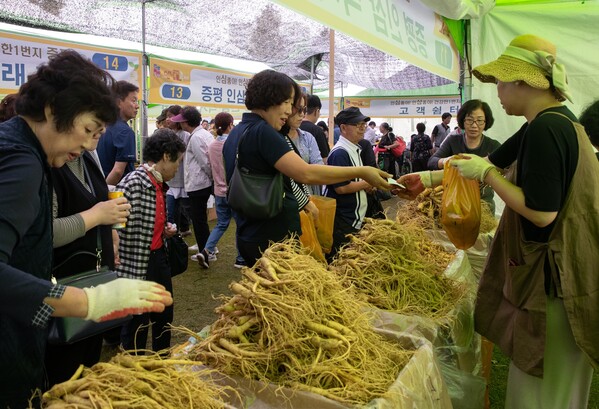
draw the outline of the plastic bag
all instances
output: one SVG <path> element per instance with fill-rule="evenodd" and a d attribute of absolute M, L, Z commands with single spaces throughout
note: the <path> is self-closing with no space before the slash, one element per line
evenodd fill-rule
<path fill-rule="evenodd" d="M 310 199 L 316 206 L 319 210 L 318 229 L 315 231 L 323 252 L 326 254 L 330 253 L 333 242 L 333 232 L 336 209 L 336 199 L 322 196 L 311 195 Z"/>
<path fill-rule="evenodd" d="M 442 198 L 441 215 L 441 223 L 451 242 L 459 249 L 468 249 L 476 242 L 479 232 L 481 216 L 480 190 L 478 181 L 466 179 L 459 174 L 458 170 L 450 165 L 450 161 L 446 161 L 444 169 L 444 173 L 443 182 L 444 190 Z"/>
<path fill-rule="evenodd" d="M 300 211 L 300 221 L 302 233 L 300 237 L 300 241 L 304 247 L 310 250 L 310 254 L 318 261 L 326 262 L 321 246 L 318 240 L 316 230 L 313 219 L 311 215 L 304 211 Z"/>

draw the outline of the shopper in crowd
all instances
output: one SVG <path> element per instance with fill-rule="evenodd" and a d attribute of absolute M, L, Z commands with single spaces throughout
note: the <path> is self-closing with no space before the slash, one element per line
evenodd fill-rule
<path fill-rule="evenodd" d="M 433 150 L 435 151 L 439 148 L 451 131 L 449 124 L 453 116 L 448 112 L 443 113 L 441 118 L 442 122 L 434 127 L 430 137 L 433 145 Z"/>
<path fill-rule="evenodd" d="M 185 106 L 178 115 L 174 116 L 169 119 L 171 123 L 179 123 L 184 131 L 190 133 L 190 137 L 185 154 L 184 165 L 185 173 L 184 177 L 185 189 L 190 200 L 190 216 L 192 220 L 193 230 L 199 252 L 192 256 L 192 260 L 197 261 L 202 268 L 209 269 L 209 255 L 205 248 L 210 232 L 207 217 L 207 203 L 213 191 L 211 166 L 208 157 L 208 148 L 214 139 L 210 132 L 201 126 L 202 118 L 198 108 L 191 106 Z"/>
<path fill-rule="evenodd" d="M 166 119 L 167 119 L 166 115 L 167 109 L 163 109 L 161 113 L 161 114 L 156 117 L 156 128 L 159 129 L 166 127 Z"/>
<path fill-rule="evenodd" d="M 307 95 L 307 110 L 299 127 L 302 130 L 312 134 L 316 141 L 320 152 L 320 156 L 325 164 L 330 151 L 330 148 L 328 138 L 328 128 L 326 129 L 327 133 L 326 136 L 323 128 L 316 124 L 320 116 L 320 113 L 322 106 L 320 99 L 317 95 Z"/>
<path fill-rule="evenodd" d="M 476 331 L 496 344 L 511 360 L 508 376 L 505 407 L 545 409 L 586 408 L 594 367 L 599 364 L 599 298 L 599 277 L 594 272 L 599 262 L 599 218 L 599 203 L 595 194 L 599 189 L 599 165 L 588 137 L 574 115 L 561 101 L 571 99 L 564 65 L 558 62 L 555 44 L 534 35 L 522 35 L 515 38 L 497 60 L 474 68 L 473 73 L 480 81 L 497 84 L 498 96 L 507 114 L 524 117 L 527 121 L 517 132 L 486 158 L 471 154 L 449 162 L 465 177 L 489 184 L 507 205 L 490 248 L 486 266 L 480 281 L 474 317 Z M 439 178 L 429 173 L 406 175 L 399 181 L 408 187 L 403 197 L 413 196 L 427 184 Z"/>
<path fill-rule="evenodd" d="M 93 139 L 89 150 L 61 167 L 52 169 L 53 191 L 53 241 L 54 249 L 52 274 L 57 280 L 96 269 L 98 264 L 115 270 L 115 243 L 118 251 L 118 237 L 110 225 L 126 222 L 131 206 L 124 197 L 108 200 L 108 189 L 103 173 L 96 160 L 90 152 L 96 148 L 99 139 Z M 47 343 L 45 365 L 49 386 L 68 380 L 81 364 L 90 367 L 100 360 L 103 341 L 103 333 L 69 344 L 58 344 Z"/>
<path fill-rule="evenodd" d="M 457 114 L 457 120 L 460 128 L 465 130 L 463 134 L 450 134 L 441 146 L 428 161 L 428 168 L 432 170 L 443 169 L 445 162 L 451 159 L 453 155 L 462 153 L 473 154 L 484 157 L 490 154 L 501 145 L 499 142 L 483 134 L 483 132 L 491 128 L 494 122 L 494 120 L 491 109 L 487 103 L 477 99 L 473 99 L 464 103 Z M 494 192 L 490 186 L 481 183 L 481 199 L 485 201 L 489 206 L 492 213 L 495 212 Z"/>
<path fill-rule="evenodd" d="M 16 115 L 15 107 L 17 96 L 19 94 L 13 93 L 15 94 L 9 94 L 4 97 L 0 102 L 0 123 L 6 121 L 10 119 Z"/>
<path fill-rule="evenodd" d="M 426 129 L 425 123 L 419 123 L 416 125 L 417 133 L 411 136 L 410 149 L 410 159 L 413 171 L 419 171 L 427 169 L 428 163 L 433 151 L 433 145 L 430 137 L 424 133 Z"/>
<path fill-rule="evenodd" d="M 289 178 L 308 184 L 330 184 L 361 177 L 374 186 L 389 189 L 386 179 L 389 175 L 382 171 L 369 167 L 345 167 L 314 165 L 307 164 L 293 150 L 282 135 L 278 132 L 293 113 L 294 106 L 298 106 L 301 90 L 297 84 L 287 75 L 271 70 L 265 70 L 253 76 L 247 86 L 245 105 L 251 113 L 244 113 L 242 120 L 231 132 L 224 145 L 223 151 L 227 180 L 232 177 L 237 150 L 239 165 L 257 173 L 275 175 L 278 171 L 285 175 L 283 208 L 278 215 L 270 219 L 258 219 L 239 214 L 238 245 L 241 254 L 248 265 L 252 265 L 269 245 L 269 241 L 277 241 L 301 232 L 299 218 L 297 201 L 291 189 Z M 239 138 L 245 134 L 243 143 L 238 147 Z"/>
<path fill-rule="evenodd" d="M 329 133 L 329 129 L 328 126 L 325 121 L 318 121 L 317 126 L 321 128 L 324 134 L 328 144 Z M 323 161 L 324 163 L 324 158 Z"/>
<path fill-rule="evenodd" d="M 107 127 L 106 131 L 98 145 L 97 151 L 108 185 L 115 185 L 128 173 L 134 170 L 136 156 L 136 148 L 135 135 L 133 131 L 127 123 L 136 117 L 139 108 L 138 101 L 138 96 L 139 88 L 135 85 L 126 81 L 119 81 L 115 92 L 119 115 L 117 121 L 113 124 Z"/>
<path fill-rule="evenodd" d="M 368 206 L 367 193 L 374 193 L 374 188 L 367 182 L 358 177 L 348 180 L 327 184 L 324 192 L 325 196 L 336 199 L 336 208 L 333 235 L 333 242 L 331 252 L 326 256 L 329 260 L 333 258 L 341 246 L 349 241 L 348 234 L 354 233 L 360 230 Z M 360 154 L 361 148 L 358 143 L 363 137 L 370 118 L 362 114 L 357 107 L 350 107 L 339 112 L 334 120 L 340 127 L 341 134 L 340 138 L 331 151 L 327 165 L 350 168 L 363 166 Z"/>
<path fill-rule="evenodd" d="M 168 182 L 169 188 L 167 192 L 167 206 L 168 222 L 176 225 L 182 236 L 186 236 L 191 235 L 190 224 L 190 200 L 185 189 L 184 177 L 185 171 L 185 161 L 182 159 L 178 170 L 174 177 Z M 171 119 L 181 113 L 181 106 L 177 105 L 171 105 L 166 110 L 166 117 L 165 126 L 174 131 L 187 148 L 189 142 L 190 136 L 189 132 L 183 130 L 180 123 L 171 121 Z"/>
<path fill-rule="evenodd" d="M 584 126 L 585 130 L 589 137 L 591 142 L 595 149 L 599 150 L 599 99 L 588 106 L 585 110 L 580 117 L 580 123 Z M 599 152 L 597 152 L 596 155 L 599 160 Z"/>
<path fill-rule="evenodd" d="M 379 161 L 382 161 L 383 165 L 382 169 L 393 175 L 394 178 L 398 177 L 396 166 L 396 159 L 391 150 L 399 145 L 399 142 L 393 132 L 393 128 L 386 122 L 382 122 L 379 128 L 381 136 L 378 146 Z"/>
<path fill-rule="evenodd" d="M 51 57 L 47 63 L 40 65 L 20 88 L 16 106 L 18 116 L 0 124 L 0 266 L 1 287 L 0 324 L 3 335 L 0 339 L 0 407 L 26 408 L 34 390 L 45 388 L 44 361 L 49 317 L 78 317 L 96 321 L 121 317 L 132 312 L 160 311 L 173 302 L 170 294 L 154 282 L 122 279 L 91 288 L 82 289 L 51 283 L 52 245 L 51 167 L 58 168 L 92 147 L 93 140 L 100 138 L 107 124 L 116 120 L 117 107 L 112 96 L 114 81 L 111 76 L 74 51 L 66 50 Z"/>
<path fill-rule="evenodd" d="M 216 261 L 217 257 L 216 253 L 217 249 L 216 245 L 229 226 L 231 218 L 235 218 L 237 224 L 237 215 L 229 206 L 227 200 L 227 186 L 223 158 L 223 146 L 230 132 L 233 128 L 234 117 L 229 112 L 221 112 L 214 117 L 214 124 L 217 134 L 217 138 L 208 148 L 208 156 L 212 172 L 214 184 L 214 192 L 217 221 L 207 240 L 205 248 L 210 261 Z M 245 261 L 238 250 L 234 267 L 241 268 L 246 265 Z"/>
<path fill-rule="evenodd" d="M 302 94 L 299 101 L 299 107 L 296 109 L 294 114 L 287 119 L 288 130 L 285 129 L 287 135 L 299 152 L 303 160 L 309 164 L 324 164 L 317 142 L 312 134 L 299 128 L 300 124 L 302 124 L 304 116 L 306 112 L 307 100 L 306 94 Z M 308 187 L 310 195 L 321 195 L 321 185 L 310 185 Z"/>
<path fill-rule="evenodd" d="M 164 243 L 165 238 L 173 236 L 178 230 L 167 221 L 166 208 L 166 183 L 174 177 L 185 152 L 185 145 L 171 129 L 158 129 L 146 140 L 143 150 L 144 163 L 124 178 L 117 186 L 117 190 L 122 191 L 131 205 L 131 213 L 124 228 L 119 230 L 119 250 L 120 264 L 116 269 L 118 276 L 139 280 L 155 281 L 172 293 L 172 286 L 170 266 Z M 121 343 L 125 350 L 139 350 L 146 349 L 148 330 L 148 324 L 152 323 L 152 351 L 162 351 L 170 347 L 171 336 L 169 326 L 173 319 L 173 306 L 169 306 L 162 311 L 136 315 L 127 323 L 122 326 Z"/>
<path fill-rule="evenodd" d="M 375 146 L 377 142 L 378 136 L 376 132 L 376 122 L 374 121 L 370 121 L 366 130 L 364 134 L 364 139 L 368 141 L 371 145 L 371 146 Z"/>

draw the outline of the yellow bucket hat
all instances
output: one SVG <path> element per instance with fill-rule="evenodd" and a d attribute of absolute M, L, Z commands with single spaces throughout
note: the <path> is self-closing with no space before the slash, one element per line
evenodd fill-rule
<path fill-rule="evenodd" d="M 572 98 L 568 87 L 566 71 L 564 66 L 556 62 L 556 48 L 554 44 L 542 38 L 530 34 L 526 34 L 515 37 L 507 48 L 495 61 L 475 67 L 472 72 L 479 80 L 485 83 L 524 81 L 531 87 L 544 90 L 549 89 L 552 82 L 557 91 L 559 102 L 567 99 L 572 103 Z"/>

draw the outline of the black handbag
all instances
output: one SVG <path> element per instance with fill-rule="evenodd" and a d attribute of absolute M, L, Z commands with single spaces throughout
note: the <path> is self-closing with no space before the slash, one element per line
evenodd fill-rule
<path fill-rule="evenodd" d="M 247 132 L 247 128 L 240 138 L 237 147 L 235 165 L 233 173 L 229 183 L 227 198 L 228 203 L 231 208 L 245 217 L 255 219 L 269 219 L 274 217 L 281 212 L 283 205 L 284 192 L 283 183 L 283 175 L 278 171 L 274 174 L 260 174 L 251 172 L 246 168 L 240 167 L 238 161 L 239 148 Z"/>
<path fill-rule="evenodd" d="M 176 276 L 186 271 L 188 267 L 188 246 L 180 234 L 175 234 L 175 235 L 166 239 L 166 246 L 171 272 L 171 277 Z"/>
<path fill-rule="evenodd" d="M 113 328 L 121 326 L 129 321 L 132 317 L 128 316 L 122 318 L 101 322 L 100 323 L 79 318 L 69 317 L 56 317 L 51 321 L 48 342 L 57 345 L 70 344 L 102 333 Z M 77 252 L 73 254 L 60 264 L 54 267 L 54 270 L 58 269 L 72 258 L 76 256 L 88 256 L 95 257 L 97 261 L 95 270 L 88 271 L 56 280 L 53 276 L 52 281 L 59 284 L 81 288 L 92 287 L 112 281 L 118 278 L 115 271 L 109 270 L 107 266 L 101 267 L 101 243 L 100 234 L 98 228 L 96 253 L 84 251 Z"/>

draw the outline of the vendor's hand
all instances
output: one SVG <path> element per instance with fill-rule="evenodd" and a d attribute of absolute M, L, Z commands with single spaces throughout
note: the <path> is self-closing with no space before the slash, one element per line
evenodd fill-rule
<path fill-rule="evenodd" d="M 311 201 L 310 200 L 302 210 L 306 211 L 307 214 L 313 218 L 315 228 L 318 228 L 319 212 L 319 210 L 317 206 Z"/>
<path fill-rule="evenodd" d="M 426 189 L 422 181 L 420 172 L 403 175 L 396 181 L 400 184 L 404 185 L 407 188 L 403 189 L 400 188 L 392 190 L 392 193 L 404 199 L 413 200 Z"/>
<path fill-rule="evenodd" d="M 387 178 L 392 177 L 392 175 L 379 169 L 369 166 L 363 166 L 362 168 L 363 172 L 362 179 L 374 188 L 378 188 L 386 190 L 391 190 L 392 186 L 387 182 Z"/>
<path fill-rule="evenodd" d="M 83 289 L 87 296 L 88 306 L 88 311 L 85 319 L 100 322 L 120 318 L 132 314 L 140 314 L 148 312 L 162 312 L 166 306 L 172 305 L 173 301 L 170 292 L 166 291 L 165 287 L 154 282 L 133 279 L 119 278 L 113 281 L 93 287 Z"/>
<path fill-rule="evenodd" d="M 484 182 L 484 180 L 489 171 L 494 168 L 494 165 L 485 158 L 472 154 L 463 154 L 457 159 L 453 159 L 451 162 L 451 166 L 456 167 L 462 176 L 468 179 L 475 179 L 481 182 Z"/>

